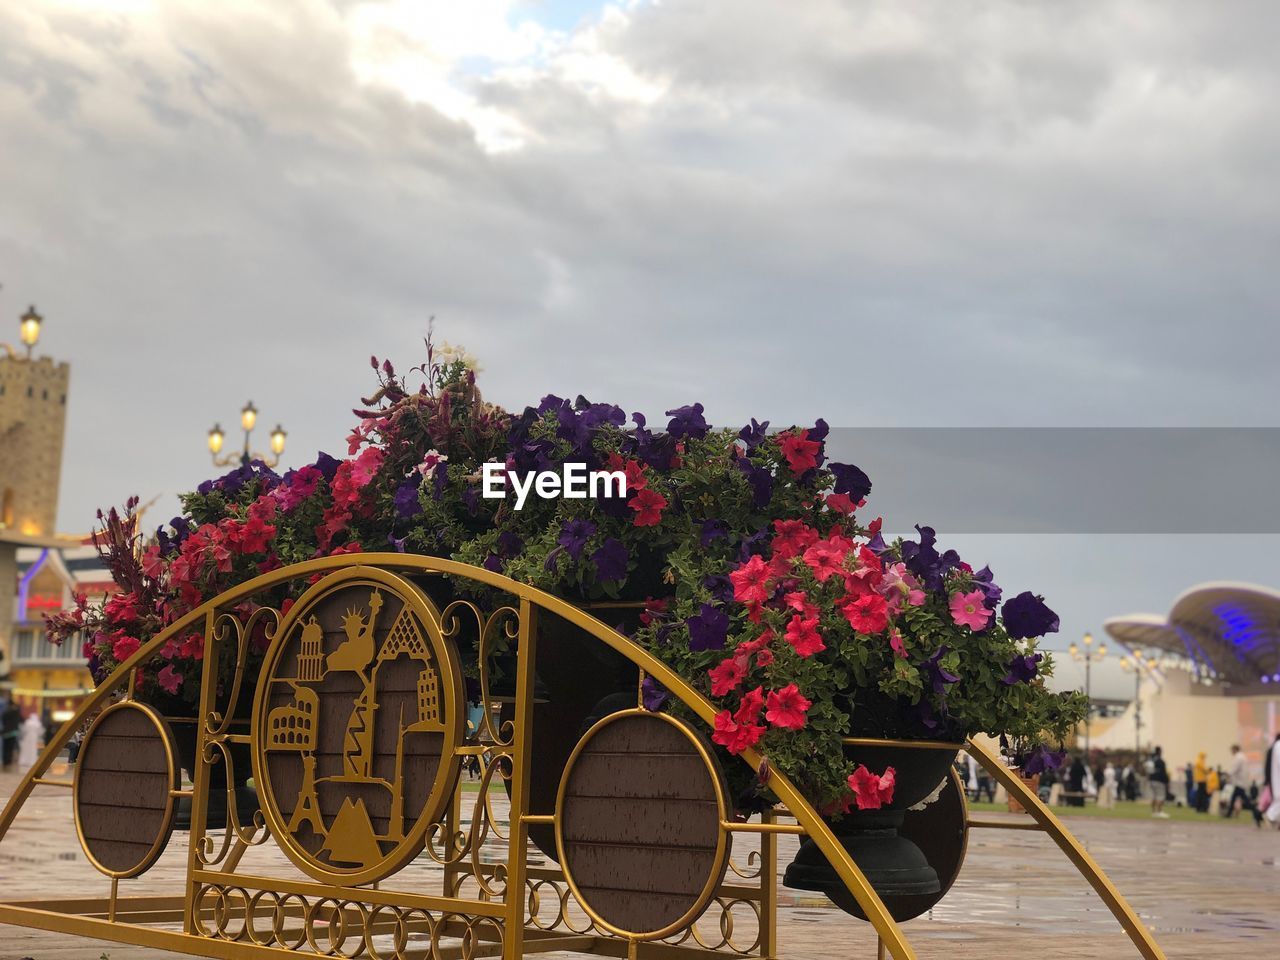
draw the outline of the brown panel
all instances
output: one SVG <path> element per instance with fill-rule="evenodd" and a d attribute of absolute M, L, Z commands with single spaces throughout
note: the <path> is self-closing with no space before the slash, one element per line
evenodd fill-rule
<path fill-rule="evenodd" d="M 172 736 L 163 720 L 146 706 L 132 702 L 121 702 L 100 714 L 83 741 L 75 778 L 74 805 L 77 828 L 85 851 L 98 870 L 113 876 L 135 876 L 145 871 L 161 853 L 172 830 L 174 805 L 171 791 L 178 785 Z"/>
<path fill-rule="evenodd" d="M 710 752 L 698 748 L 703 741 L 682 723 L 664 715 L 631 710 L 608 717 L 587 733 L 567 768 L 560 792 L 558 811 L 561 863 L 578 898 L 594 919 L 616 932 L 652 940 L 692 921 L 704 909 L 714 887 L 722 881 L 727 863 L 728 839 L 719 825 L 725 814 L 723 778 Z"/>
<path fill-rule="evenodd" d="M 440 780 L 457 774 L 452 750 L 461 724 L 460 681 L 453 675 L 452 656 L 424 609 L 398 594 L 395 586 L 362 579 L 322 583 L 295 605 L 268 660 L 255 714 L 256 762 L 262 774 L 261 792 L 276 823 L 273 831 L 295 862 L 313 876 L 326 881 L 366 872 L 372 880 L 391 872 L 420 849 L 425 820 L 440 814 L 427 808 L 433 797 L 441 798 Z"/>

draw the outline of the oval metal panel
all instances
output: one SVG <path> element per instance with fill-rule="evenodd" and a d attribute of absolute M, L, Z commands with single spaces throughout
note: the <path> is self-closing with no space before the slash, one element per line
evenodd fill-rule
<path fill-rule="evenodd" d="M 180 786 L 172 733 L 164 719 L 150 707 L 134 701 L 121 701 L 102 711 L 87 731 L 78 756 L 74 778 L 73 803 L 76 828 L 83 849 L 94 867 L 111 878 L 135 877 L 150 868 L 162 853 L 173 830 L 175 799 L 172 792 Z"/>
<path fill-rule="evenodd" d="M 326 882 L 357 884 L 380 880 L 401 868 L 421 851 L 427 828 L 444 814 L 459 771 L 457 751 L 464 730 L 464 700 L 456 653 L 440 632 L 438 612 L 419 588 L 394 574 L 369 568 L 355 568 L 328 575 L 304 594 L 291 609 L 267 655 L 253 705 L 254 775 L 272 833 L 291 860 L 310 876 Z"/>
<path fill-rule="evenodd" d="M 730 838 L 721 825 L 728 817 L 724 776 L 704 739 L 682 722 L 665 714 L 630 709 L 601 718 L 584 736 L 567 763 L 557 799 L 556 826 L 559 861 L 573 893 L 597 925 L 616 934 L 639 940 L 659 939 L 687 926 L 706 908 L 726 872 Z"/>

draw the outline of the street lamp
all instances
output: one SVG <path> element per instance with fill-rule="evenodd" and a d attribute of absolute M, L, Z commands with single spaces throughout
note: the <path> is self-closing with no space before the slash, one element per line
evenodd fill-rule
<path fill-rule="evenodd" d="M 1124 671 L 1133 673 L 1135 682 L 1134 705 L 1135 751 L 1135 765 L 1141 755 L 1140 740 L 1140 729 L 1142 725 L 1141 714 L 1140 687 L 1141 679 L 1144 672 L 1153 676 L 1160 660 L 1155 657 L 1144 657 L 1142 650 L 1136 648 L 1131 651 L 1132 657 L 1124 655 L 1119 662 L 1121 667 Z"/>
<path fill-rule="evenodd" d="M 1100 662 L 1107 656 L 1107 650 L 1105 644 L 1099 644 L 1097 650 L 1093 649 L 1094 637 L 1087 631 L 1082 638 L 1083 650 L 1073 641 L 1068 648 L 1068 652 L 1075 662 L 1084 662 L 1086 678 L 1085 689 L 1088 706 L 1086 717 L 1085 740 L 1085 756 L 1089 756 L 1091 719 L 1093 707 L 1091 696 L 1091 667 L 1093 662 Z"/>
<path fill-rule="evenodd" d="M 43 318 L 32 304 L 28 309 L 19 319 L 20 323 L 19 332 L 20 341 L 25 348 L 25 359 L 31 359 L 33 349 L 38 342 Z M 22 355 L 10 344 L 0 342 L 0 346 L 10 358 L 21 359 Z"/>
<path fill-rule="evenodd" d="M 276 467 L 284 451 L 287 434 L 279 423 L 269 435 L 270 454 L 251 452 L 250 441 L 251 434 L 256 425 L 258 411 L 251 400 L 241 409 L 241 423 L 244 436 L 243 448 L 239 454 L 230 454 L 219 456 L 224 446 L 226 435 L 221 426 L 217 423 L 208 431 L 208 447 L 215 466 L 228 466 L 238 462 L 244 467 L 256 460 L 262 461 L 267 467 Z"/>

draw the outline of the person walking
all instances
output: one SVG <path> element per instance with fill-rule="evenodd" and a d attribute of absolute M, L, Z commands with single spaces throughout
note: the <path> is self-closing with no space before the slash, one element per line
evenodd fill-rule
<path fill-rule="evenodd" d="M 1102 783 L 1099 792 L 1098 805 L 1108 809 L 1114 808 L 1116 804 L 1118 784 L 1116 770 L 1112 762 L 1108 760 L 1103 769 Z"/>
<path fill-rule="evenodd" d="M 1167 766 L 1163 757 L 1161 748 L 1157 745 L 1152 753 L 1149 779 L 1151 794 L 1152 817 L 1168 819 L 1169 815 L 1163 809 L 1168 795 L 1169 777 Z"/>
<path fill-rule="evenodd" d="M 1205 752 L 1201 751 L 1197 755 L 1193 772 L 1195 791 L 1195 798 L 1194 807 L 1199 813 L 1207 812 L 1209 804 L 1208 771 Z"/>
<path fill-rule="evenodd" d="M 1277 732 L 1274 740 L 1267 752 L 1264 763 L 1264 789 L 1259 801 L 1259 807 L 1265 807 L 1265 819 L 1274 826 L 1280 825 L 1280 732 Z"/>
<path fill-rule="evenodd" d="M 1067 806 L 1084 807 L 1085 784 L 1087 769 L 1080 756 L 1076 754 L 1070 766 L 1067 778 L 1068 791 L 1071 795 L 1067 797 Z"/>
<path fill-rule="evenodd" d="M 36 763 L 44 731 L 44 725 L 34 709 L 29 712 L 20 729 L 18 761 L 19 769 L 24 772 Z"/>
<path fill-rule="evenodd" d="M 1232 761 L 1227 774 L 1227 784 L 1230 788 L 1230 797 L 1225 815 L 1232 818 L 1243 810 L 1249 810 L 1254 818 L 1256 826 L 1261 826 L 1262 816 L 1247 787 L 1248 779 L 1245 758 L 1238 743 L 1231 746 Z"/>
<path fill-rule="evenodd" d="M 22 718 L 19 708 L 12 700 L 6 698 L 0 704 L 0 757 L 4 770 L 8 770 L 14 765 L 18 746 L 19 730 Z"/>

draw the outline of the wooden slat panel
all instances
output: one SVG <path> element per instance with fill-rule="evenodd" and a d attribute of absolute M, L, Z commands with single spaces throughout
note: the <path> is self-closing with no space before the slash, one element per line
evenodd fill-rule
<path fill-rule="evenodd" d="M 82 843 L 92 859 L 109 872 L 129 874 L 146 869 L 151 851 L 161 849 L 171 830 L 173 807 L 170 791 L 176 782 L 172 753 L 154 719 L 138 704 L 119 705 L 101 716 L 81 748 L 74 800 Z"/>
<path fill-rule="evenodd" d="M 659 932 L 704 905 L 703 895 L 722 881 L 726 863 L 720 853 L 722 780 L 681 727 L 659 716 L 626 712 L 597 729 L 582 748 L 567 775 L 560 811 L 560 827 L 565 869 L 585 906 L 615 929 L 642 936 Z"/>

